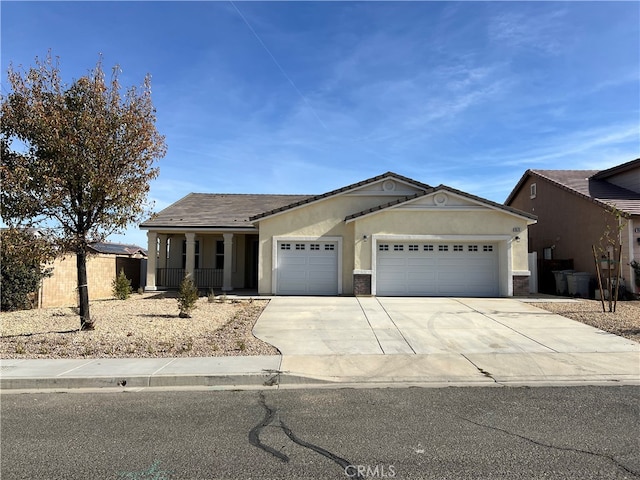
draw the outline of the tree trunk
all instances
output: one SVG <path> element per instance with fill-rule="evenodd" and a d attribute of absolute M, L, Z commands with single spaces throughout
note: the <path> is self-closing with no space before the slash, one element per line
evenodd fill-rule
<path fill-rule="evenodd" d="M 81 330 L 85 331 L 94 330 L 94 324 L 91 319 L 89 306 L 88 283 L 86 264 L 87 255 L 85 246 L 83 245 L 78 247 L 76 254 L 77 258 L 77 274 L 78 282 L 79 304 L 79 312 L 81 324 Z"/>

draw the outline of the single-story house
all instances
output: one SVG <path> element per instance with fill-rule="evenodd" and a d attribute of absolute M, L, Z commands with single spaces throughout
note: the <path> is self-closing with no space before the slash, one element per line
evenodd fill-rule
<path fill-rule="evenodd" d="M 191 193 L 139 225 L 148 232 L 147 290 L 175 288 L 186 274 L 191 274 L 199 288 L 220 290 L 249 289 L 265 295 L 494 296 L 507 296 L 528 292 L 528 227 L 535 222 L 535 216 L 443 185 L 433 187 L 392 172 L 388 172 L 320 195 L 213 194 Z"/>
<path fill-rule="evenodd" d="M 537 216 L 538 222 L 529 228 L 529 247 L 539 258 L 552 264 L 554 260 L 565 259 L 572 260 L 574 270 L 589 272 L 595 279 L 596 271 L 592 246 L 596 246 L 596 256 L 608 251 L 611 256 L 617 255 L 602 237 L 606 232 L 608 223 L 611 240 L 619 235 L 622 246 L 621 274 L 628 288 L 634 285 L 634 269 L 629 265 L 632 260 L 640 261 L 640 158 L 605 170 L 527 170 L 505 201 L 506 205 Z M 613 206 L 622 214 L 618 219 L 612 211 Z"/>
<path fill-rule="evenodd" d="M 87 269 L 89 296 L 91 301 L 95 300 L 112 298 L 112 283 L 118 273 L 122 270 L 131 282 L 134 291 L 143 286 L 141 282 L 146 274 L 146 250 L 138 246 L 133 245 L 105 242 L 95 242 L 88 247 L 90 253 L 87 257 Z M 77 273 L 76 257 L 73 252 L 55 259 L 52 264 L 52 276 L 43 279 L 38 295 L 38 306 L 42 308 L 70 306 L 78 306 Z"/>

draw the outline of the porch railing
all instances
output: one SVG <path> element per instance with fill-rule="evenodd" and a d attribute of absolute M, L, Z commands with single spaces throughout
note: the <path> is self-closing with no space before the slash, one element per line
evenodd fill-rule
<path fill-rule="evenodd" d="M 196 284 L 200 289 L 207 288 L 221 288 L 223 284 L 223 269 L 204 268 L 206 269 L 195 269 L 194 274 Z"/>
<path fill-rule="evenodd" d="M 221 288 L 223 281 L 223 269 L 218 269 L 207 268 L 203 269 L 195 269 L 194 274 L 194 281 L 199 289 L 214 288 Z M 167 288 L 178 288 L 185 275 L 185 269 L 179 268 L 158 268 L 156 271 L 156 286 Z"/>

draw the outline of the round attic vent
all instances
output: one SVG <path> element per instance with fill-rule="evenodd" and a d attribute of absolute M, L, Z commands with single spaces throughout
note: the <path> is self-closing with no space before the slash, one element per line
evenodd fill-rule
<path fill-rule="evenodd" d="M 382 185 L 383 190 L 386 191 L 394 191 L 396 188 L 396 183 L 392 180 L 385 180 Z"/>
<path fill-rule="evenodd" d="M 446 205 L 448 198 L 448 196 L 444 193 L 439 193 L 435 195 L 433 199 L 436 206 L 442 207 Z"/>

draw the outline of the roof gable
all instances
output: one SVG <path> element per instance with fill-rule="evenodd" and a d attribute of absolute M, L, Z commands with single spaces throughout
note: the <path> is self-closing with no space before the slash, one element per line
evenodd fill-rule
<path fill-rule="evenodd" d="M 339 195 L 345 194 L 382 195 L 386 194 L 396 196 L 405 194 L 414 195 L 417 193 L 423 192 L 431 188 L 430 186 L 406 177 L 397 174 L 393 172 L 386 172 L 386 173 L 319 195 L 312 196 L 290 204 L 258 214 L 250 218 L 251 221 L 257 221 L 306 205 L 320 201 Z M 380 188 L 373 188 L 376 186 Z"/>
<path fill-rule="evenodd" d="M 640 215 L 640 193 L 632 191 L 605 180 L 605 178 L 625 172 L 633 174 L 633 169 L 637 169 L 640 176 L 640 161 L 635 160 L 622 165 L 605 171 L 591 170 L 527 170 L 504 203 L 508 205 L 513 201 L 530 177 L 540 179 L 557 187 L 595 203 L 609 210 L 612 206 L 627 214 Z"/>
<path fill-rule="evenodd" d="M 427 191 L 420 193 L 370 209 L 350 215 L 344 219 L 348 222 L 369 215 L 375 214 L 384 210 L 394 209 L 447 210 L 491 209 L 496 210 L 527 219 L 531 223 L 535 223 L 537 216 L 473 195 L 461 191 L 445 185 L 440 185 L 431 188 Z"/>

